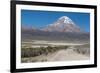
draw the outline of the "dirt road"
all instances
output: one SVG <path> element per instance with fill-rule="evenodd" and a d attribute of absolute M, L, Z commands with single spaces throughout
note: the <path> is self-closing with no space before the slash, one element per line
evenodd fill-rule
<path fill-rule="evenodd" d="M 47 59 L 49 61 L 61 61 L 74 60 L 88 60 L 89 58 L 89 57 L 78 53 L 74 51 L 72 50 L 74 49 L 67 49 L 65 50 L 61 50 L 53 54 L 48 56 Z"/>
<path fill-rule="evenodd" d="M 22 62 L 28 62 L 26 63 L 30 62 L 28 63 L 33 62 L 44 62 L 48 61 L 46 62 L 60 61 L 69 61 L 73 60 L 71 61 L 76 60 L 89 60 L 89 56 L 84 55 L 76 52 L 77 51 L 73 51 L 74 48 L 72 46 L 72 48 L 60 50 L 56 52 L 48 54 L 49 55 L 43 55 L 35 57 L 25 58 L 22 59 Z"/>

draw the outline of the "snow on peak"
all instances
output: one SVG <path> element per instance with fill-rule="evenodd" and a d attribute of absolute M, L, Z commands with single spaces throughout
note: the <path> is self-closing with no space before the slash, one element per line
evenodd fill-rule
<path fill-rule="evenodd" d="M 58 19 L 70 19 L 70 18 L 66 16 L 63 16 Z"/>
<path fill-rule="evenodd" d="M 59 20 L 64 22 L 65 23 L 70 24 L 74 24 L 74 22 L 67 16 L 63 16 L 59 18 Z"/>
<path fill-rule="evenodd" d="M 75 24 L 74 23 L 70 18 L 66 16 L 63 16 L 58 19 L 58 20 L 53 23 L 48 25 L 44 30 L 48 31 L 52 32 L 51 31 L 64 32 L 80 32 L 80 28 L 77 28 L 79 27 Z"/>

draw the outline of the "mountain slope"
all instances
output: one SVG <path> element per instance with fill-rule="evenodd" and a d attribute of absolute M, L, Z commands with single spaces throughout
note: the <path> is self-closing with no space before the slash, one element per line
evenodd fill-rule
<path fill-rule="evenodd" d="M 27 40 L 25 41 L 30 40 L 41 40 L 54 41 L 62 41 L 73 42 L 77 43 L 84 42 L 89 42 L 90 38 L 89 40 L 90 36 L 90 34 L 88 33 L 80 33 L 66 32 L 49 32 L 39 31 L 35 31 L 29 30 L 31 31 L 22 31 L 21 34 L 22 32 L 21 36 L 23 41 Z"/>
<path fill-rule="evenodd" d="M 43 29 L 44 31 L 55 32 L 53 31 L 60 32 L 80 32 L 81 31 L 79 27 L 76 25 L 75 24 L 70 18 L 66 16 L 61 16 L 63 17 L 60 17 L 57 21 L 52 24 L 48 25 L 47 27 Z"/>

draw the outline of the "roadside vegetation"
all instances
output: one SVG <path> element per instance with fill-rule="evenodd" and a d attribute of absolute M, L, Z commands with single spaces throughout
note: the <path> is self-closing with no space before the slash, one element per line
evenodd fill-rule
<path fill-rule="evenodd" d="M 31 47 L 22 47 L 21 52 L 21 57 L 24 58 L 30 57 L 34 57 L 42 55 L 47 55 L 47 54 L 55 52 L 61 49 L 67 49 L 69 47 L 67 46 L 59 46 L 51 47 L 53 46 L 49 46 L 47 47 L 39 47 L 35 48 Z"/>
<path fill-rule="evenodd" d="M 90 44 L 83 44 L 85 45 L 75 46 L 76 49 L 73 50 L 76 51 L 78 53 L 83 54 L 89 56 L 90 54 Z"/>

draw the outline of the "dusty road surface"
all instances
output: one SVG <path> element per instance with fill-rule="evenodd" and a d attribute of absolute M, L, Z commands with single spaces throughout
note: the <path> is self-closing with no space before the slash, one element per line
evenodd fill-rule
<path fill-rule="evenodd" d="M 62 61 L 75 60 L 88 60 L 90 58 L 88 56 L 80 54 L 74 51 L 72 50 L 74 49 L 68 49 L 64 50 L 61 50 L 52 54 L 47 57 L 47 61 Z"/>
<path fill-rule="evenodd" d="M 68 61 L 81 60 L 89 60 L 89 56 L 82 54 L 79 53 L 73 50 L 76 48 L 71 47 L 71 48 L 60 50 L 53 53 L 49 53 L 48 55 L 42 55 L 35 57 L 26 58 L 22 58 L 22 62 L 28 62 L 26 63 L 30 62 L 28 63 L 33 62 L 48 62 L 61 61 Z M 83 49 L 84 49 L 84 48 L 83 47 Z"/>

